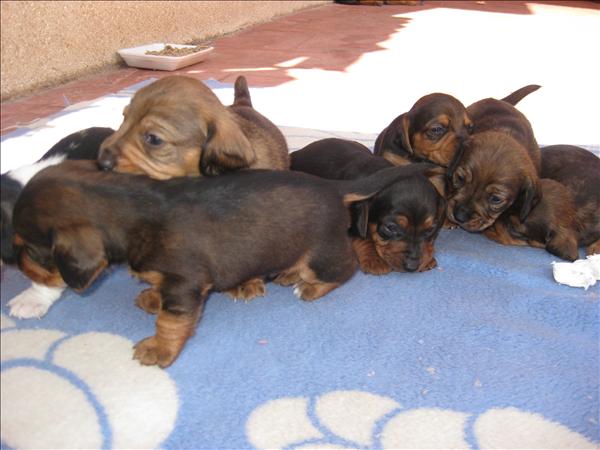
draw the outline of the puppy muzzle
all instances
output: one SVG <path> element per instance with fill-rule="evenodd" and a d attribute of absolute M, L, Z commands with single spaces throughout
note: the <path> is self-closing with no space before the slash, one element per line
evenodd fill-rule
<path fill-rule="evenodd" d="M 114 150 L 108 147 L 101 149 L 98 159 L 97 163 L 100 169 L 107 171 L 115 169 L 117 159 Z"/>

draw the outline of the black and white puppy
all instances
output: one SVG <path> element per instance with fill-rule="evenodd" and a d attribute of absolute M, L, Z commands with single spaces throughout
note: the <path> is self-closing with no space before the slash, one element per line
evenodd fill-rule
<path fill-rule="evenodd" d="M 58 164 L 66 159 L 77 160 L 93 160 L 97 159 L 101 143 L 115 131 L 111 128 L 101 127 L 91 127 L 71 134 L 60 140 L 51 148 L 35 163 L 15 169 L 0 176 L 1 205 L 0 242 L 2 263 L 11 264 L 16 263 L 13 247 L 13 228 L 12 219 L 14 207 L 21 191 L 31 178 L 40 171 L 47 167 Z M 49 307 L 61 294 L 63 289 L 59 288 L 50 288 L 34 283 L 31 287 L 9 301 L 10 313 L 14 317 L 25 318 L 40 317 L 44 315 Z"/>

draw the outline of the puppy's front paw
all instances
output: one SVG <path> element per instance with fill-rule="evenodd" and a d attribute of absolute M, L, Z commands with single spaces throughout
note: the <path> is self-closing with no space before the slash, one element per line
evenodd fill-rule
<path fill-rule="evenodd" d="M 225 291 L 226 294 L 235 300 L 240 299 L 245 301 L 249 301 L 253 299 L 258 296 L 264 296 L 266 293 L 266 287 L 264 281 L 258 278 L 256 279 L 248 280 L 248 281 L 232 289 Z"/>
<path fill-rule="evenodd" d="M 437 262 L 435 258 L 432 258 L 429 263 L 419 270 L 419 272 L 422 272 L 430 270 L 435 268 L 436 266 L 437 268 Z"/>
<path fill-rule="evenodd" d="M 361 269 L 364 273 L 376 275 L 384 275 L 390 273 L 393 269 L 384 260 L 377 256 L 371 257 L 364 257 L 359 260 L 359 264 Z"/>
<path fill-rule="evenodd" d="M 155 335 L 150 337 L 146 338 L 139 342 L 134 347 L 135 351 L 134 352 L 133 359 L 138 359 L 142 365 L 157 365 L 163 368 L 170 366 L 177 357 L 177 353 L 172 352 L 167 348 L 162 347 Z"/>
<path fill-rule="evenodd" d="M 62 288 L 53 288 L 33 283 L 31 287 L 15 297 L 8 302 L 10 309 L 9 315 L 22 319 L 35 318 L 40 318 L 46 314 L 49 308 L 60 296 L 64 289 Z"/>
<path fill-rule="evenodd" d="M 135 304 L 143 310 L 151 314 L 157 314 L 161 308 L 162 300 L 160 294 L 157 290 L 152 288 L 148 288 L 143 291 L 138 295 L 136 299 Z"/>

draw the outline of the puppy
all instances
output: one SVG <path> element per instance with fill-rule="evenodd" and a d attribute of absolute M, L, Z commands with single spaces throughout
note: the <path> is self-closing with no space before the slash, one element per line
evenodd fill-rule
<path fill-rule="evenodd" d="M 66 159 L 75 160 L 96 160 L 101 142 L 115 131 L 111 128 L 93 127 L 70 134 L 58 142 L 35 163 L 4 174 L 0 177 L 1 187 L 1 258 L 3 263 L 12 264 L 16 262 L 12 244 L 14 235 L 12 220 L 14 207 L 23 188 L 36 173 L 47 167 L 58 164 Z M 14 317 L 25 318 L 39 317 L 45 314 L 48 308 L 62 293 L 62 288 L 50 288 L 33 282 L 31 287 L 9 301 L 10 313 Z"/>
<path fill-rule="evenodd" d="M 235 99 L 233 105 L 225 107 L 211 90 L 202 82 L 193 78 L 181 76 L 167 76 L 139 90 L 124 111 L 124 120 L 118 131 L 103 143 L 98 161 L 101 169 L 138 174 L 145 174 L 155 179 L 162 180 L 181 176 L 216 175 L 235 170 L 251 168 L 289 169 L 288 148 L 284 137 L 277 127 L 253 108 L 245 77 L 239 76 L 235 83 Z"/>
<path fill-rule="evenodd" d="M 510 209 L 517 213 L 520 222 L 524 221 L 541 196 L 539 177 L 541 166 L 540 150 L 534 136 L 531 125 L 525 116 L 507 102 L 489 98 L 477 102 L 467 108 L 467 112 L 473 123 L 473 134 L 463 145 L 460 154 L 449 173 L 451 191 L 448 202 L 448 218 L 469 232 L 480 232 L 491 226 L 499 216 Z"/>
<path fill-rule="evenodd" d="M 425 96 L 418 100 L 408 112 L 397 117 L 380 133 L 375 142 L 374 153 L 385 158 L 396 165 L 403 165 L 415 162 L 426 160 L 445 167 L 449 167 L 461 144 L 472 131 L 473 124 L 464 105 L 457 99 L 449 95 L 441 93 L 433 93 Z M 531 85 L 521 88 L 501 100 L 514 106 L 523 98 L 541 87 L 537 85 Z"/>
<path fill-rule="evenodd" d="M 36 173 L 48 166 L 57 164 L 66 159 L 76 160 L 80 159 L 95 160 L 98 156 L 100 145 L 104 139 L 114 132 L 111 128 L 93 127 L 70 134 L 56 143 L 35 163 L 0 175 L 1 191 L 1 258 L 3 262 L 10 264 L 15 262 L 12 252 L 12 242 L 13 238 L 12 221 L 13 209 L 21 190 Z"/>
<path fill-rule="evenodd" d="M 124 262 L 143 280 L 152 285 L 137 297 L 137 304 L 148 311 L 157 313 L 156 334 L 138 343 L 133 356 L 143 364 L 166 367 L 174 361 L 193 332 L 205 300 L 211 290 L 223 291 L 233 288 L 248 280 L 276 277 L 275 281 L 283 285 L 296 284 L 295 294 L 306 301 L 315 300 L 339 286 L 352 276 L 356 267 L 351 242 L 346 232 L 350 222 L 347 205 L 368 198 L 404 174 L 404 168 L 392 168 L 363 179 L 342 183 L 291 171 L 248 170 L 217 177 L 179 178 L 159 182 L 148 177 L 98 171 L 95 162 L 66 162 L 41 172 L 28 183 L 21 194 L 14 210 L 15 250 L 20 269 L 35 282 L 48 287 L 69 287 L 82 292 L 111 264 Z"/>
<path fill-rule="evenodd" d="M 555 145 L 542 148 L 541 169 L 543 194 L 541 204 L 536 207 L 534 219 L 527 218 L 524 223 L 509 229 L 519 236 L 546 248 L 549 252 L 566 260 L 575 260 L 578 256 L 578 246 L 584 246 L 587 255 L 600 253 L 600 158 L 585 149 L 570 145 Z M 553 189 L 547 187 L 552 183 Z"/>
<path fill-rule="evenodd" d="M 488 228 L 484 232 L 485 236 L 504 245 L 526 245 L 545 249 L 550 253 L 563 259 L 573 261 L 578 258 L 578 247 L 580 240 L 580 222 L 577 216 L 577 210 L 574 197 L 568 188 L 555 180 L 542 178 L 539 182 L 542 194 L 541 199 L 531 211 L 525 220 L 521 222 L 517 214 L 503 214 Z"/>
<path fill-rule="evenodd" d="M 408 272 L 429 270 L 437 265 L 434 255 L 434 242 L 444 221 L 446 203 L 442 193 L 444 178 L 444 170 L 431 165 L 420 164 L 415 167 L 407 168 L 406 176 L 391 184 L 370 199 L 352 204 L 352 226 L 350 230 L 354 248 L 362 272 L 379 275 L 393 271 Z M 334 138 L 330 138 L 314 142 L 291 154 L 291 169 L 308 173 L 329 179 L 350 180 L 368 176 L 393 166 L 390 162 L 371 153 L 368 148 L 357 142 Z"/>

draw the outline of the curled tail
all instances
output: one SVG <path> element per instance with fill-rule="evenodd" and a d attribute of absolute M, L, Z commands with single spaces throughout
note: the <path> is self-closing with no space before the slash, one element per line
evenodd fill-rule
<path fill-rule="evenodd" d="M 536 91 L 542 86 L 538 85 L 527 85 L 510 94 L 502 99 L 501 100 L 506 102 L 514 106 L 518 103 L 525 97 L 531 93 Z"/>
<path fill-rule="evenodd" d="M 244 76 L 238 76 L 235 82 L 234 89 L 234 100 L 233 105 L 240 106 L 245 106 L 252 107 L 252 103 L 248 87 L 247 82 Z"/>
<path fill-rule="evenodd" d="M 369 176 L 357 179 L 349 180 L 330 180 L 336 187 L 343 196 L 344 205 L 349 205 L 355 202 L 367 199 L 375 195 L 382 190 L 399 179 L 409 177 L 420 173 L 425 174 L 432 171 L 440 170 L 439 166 L 429 163 L 416 163 L 403 166 L 396 166 L 383 169 Z"/>

